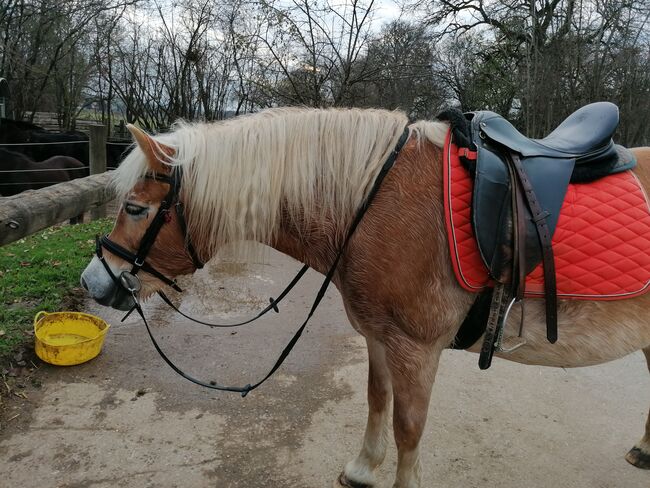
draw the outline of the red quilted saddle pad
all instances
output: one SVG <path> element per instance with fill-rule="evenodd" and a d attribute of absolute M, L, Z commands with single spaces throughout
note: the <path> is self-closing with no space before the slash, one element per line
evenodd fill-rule
<path fill-rule="evenodd" d="M 556 270 L 558 296 L 566 299 L 611 300 L 634 297 L 647 292 L 650 284 L 650 209 L 646 195 L 634 173 L 627 171 L 586 184 L 570 184 L 561 211 L 553 240 Z M 457 280 L 465 290 L 479 292 L 490 283 L 488 272 L 480 256 L 471 224 L 471 204 L 473 181 L 459 160 L 456 146 L 451 143 L 449 133 L 444 151 L 444 201 L 448 239 L 452 262 Z M 543 269 L 541 264 L 527 277 L 526 296 L 543 296 Z"/>

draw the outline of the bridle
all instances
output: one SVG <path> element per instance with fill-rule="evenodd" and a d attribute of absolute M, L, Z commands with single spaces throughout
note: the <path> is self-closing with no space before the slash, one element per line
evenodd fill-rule
<path fill-rule="evenodd" d="M 221 385 L 214 381 L 204 381 L 194 378 L 177 367 L 161 349 L 152 333 L 137 296 L 142 286 L 136 274 L 141 270 L 154 276 L 177 291 L 182 291 L 175 281 L 165 276 L 146 262 L 146 258 L 158 234 L 165 223 L 170 221 L 169 212 L 174 205 L 186 244 L 186 249 L 196 269 L 204 266 L 191 243 L 188 233 L 182 204 L 179 200 L 182 172 L 180 167 L 174 167 L 169 176 L 148 172 L 145 177 L 170 184 L 170 189 L 140 242 L 138 251 L 134 253 L 113 242 L 107 235 L 96 238 L 96 255 L 116 285 L 129 293 L 134 301 L 134 307 L 123 317 L 122 322 L 135 310 L 140 315 L 155 348 L 162 358 L 176 373 L 195 384 L 212 389 L 239 393 L 244 397 L 271 377 L 282 364 L 299 339 L 322 299 L 333 278 L 339 262 L 350 240 L 377 193 L 384 179 L 409 137 L 410 132 L 407 125 L 396 145 L 385 161 L 375 180 L 374 184 L 365 200 L 358 210 L 318 292 L 305 320 L 285 347 L 269 372 L 260 380 L 255 383 L 242 386 L 231 386 Z M 212 324 L 195 319 L 180 311 L 162 291 L 157 292 L 167 304 L 186 318 L 211 327 L 235 327 L 253 322 L 271 310 L 278 312 L 277 304 L 287 295 L 309 268 L 305 264 L 277 299 L 271 299 L 270 304 L 253 318 L 236 324 Z M 102 248 L 132 264 L 132 271 L 122 271 L 118 279 L 104 258 Z"/>
<path fill-rule="evenodd" d="M 137 275 L 140 270 L 149 273 L 170 287 L 179 292 L 183 291 L 174 279 L 170 279 L 147 262 L 146 258 L 158 234 L 164 224 L 171 222 L 171 210 L 175 210 L 186 247 L 186 250 L 196 270 L 203 268 L 204 264 L 198 255 L 188 233 L 183 204 L 180 200 L 180 188 L 182 180 L 182 168 L 177 166 L 173 168 L 169 175 L 150 172 L 145 174 L 144 178 L 170 184 L 169 192 L 161 202 L 157 212 L 142 238 L 137 252 L 132 252 L 110 239 L 107 234 L 102 236 L 96 236 L 96 246 L 95 253 L 115 285 L 133 295 L 141 290 L 141 283 Z M 271 298 L 269 305 L 252 318 L 241 322 L 229 324 L 221 324 L 209 323 L 192 317 L 177 308 L 162 290 L 157 293 L 165 303 L 181 315 L 190 320 L 210 327 L 231 328 L 251 323 L 272 310 L 279 313 L 278 305 L 308 270 L 310 266 L 304 265 L 285 289 L 276 299 Z M 122 271 L 119 277 L 115 275 L 106 261 L 103 254 L 103 248 L 132 265 L 131 271 Z M 121 320 L 124 321 L 133 311 L 135 307 Z"/>
<path fill-rule="evenodd" d="M 125 287 L 123 283 L 127 281 L 134 285 L 138 272 L 141 270 L 150 274 L 177 291 L 182 292 L 176 281 L 165 276 L 145 260 L 164 224 L 170 222 L 172 208 L 174 209 L 186 244 L 186 250 L 196 270 L 202 268 L 205 264 L 200 260 L 188 234 L 183 205 L 179 198 L 180 189 L 182 178 L 182 167 L 173 167 L 169 175 L 149 172 L 145 174 L 145 178 L 169 184 L 169 191 L 161 202 L 157 212 L 142 238 L 138 250 L 134 253 L 114 242 L 106 235 L 96 238 L 96 255 L 113 281 L 119 286 Z M 119 257 L 132 265 L 131 271 L 123 271 L 118 279 L 104 258 L 102 248 Z"/>

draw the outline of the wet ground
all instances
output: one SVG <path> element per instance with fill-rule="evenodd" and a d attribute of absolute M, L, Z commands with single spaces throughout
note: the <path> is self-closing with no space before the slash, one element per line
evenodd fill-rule
<path fill-rule="evenodd" d="M 120 314 L 88 302 L 86 308 L 112 323 L 102 355 L 87 364 L 63 369 L 39 363 L 38 381 L 24 387 L 26 399 L 8 404 L 0 434 L 0 487 L 94 487 L 328 487 L 360 446 L 366 415 L 365 389 L 367 366 L 363 342 L 348 325 L 337 293 L 331 289 L 308 329 L 281 370 L 270 381 L 247 397 L 201 389 L 176 375 L 157 355 L 137 317 L 119 324 Z M 603 366 L 571 370 L 528 367 L 497 360 L 489 372 L 478 371 L 475 354 L 445 351 L 432 399 L 428 424 L 422 445 L 425 487 L 582 488 L 648 488 L 650 472 L 638 470 L 625 462 L 624 455 L 641 436 L 650 400 L 650 380 L 641 353 Z M 232 330 L 211 330 L 171 315 L 157 298 L 146 305 L 146 311 L 164 350 L 181 366 L 200 378 L 243 385 L 264 375 L 304 317 L 323 278 L 313 272 L 282 305 L 282 315 L 272 314 L 253 326 Z M 235 265 L 211 265 L 185 282 L 187 293 L 175 298 L 185 311 L 212 319 L 231 319 L 258 310 L 289 281 L 299 264 L 279 254 L 270 254 L 268 263 L 245 268 Z M 379 473 L 380 487 L 390 487 L 396 453 L 392 447 Z"/>

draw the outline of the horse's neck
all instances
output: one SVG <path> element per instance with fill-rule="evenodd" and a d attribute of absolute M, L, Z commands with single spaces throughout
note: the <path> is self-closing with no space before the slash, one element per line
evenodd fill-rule
<path fill-rule="evenodd" d="M 341 230 L 336 230 L 334 225 L 328 221 L 304 223 L 299 227 L 291 217 L 285 216 L 282 220 L 280 227 L 273 240 L 268 244 L 277 250 L 292 257 L 297 260 L 324 274 L 329 270 L 343 241 Z"/>
<path fill-rule="evenodd" d="M 9 151 L 2 150 L 0 153 L 0 161 L 2 168 L 6 170 L 27 169 L 30 165 L 30 160 L 23 155 L 22 154 Z"/>

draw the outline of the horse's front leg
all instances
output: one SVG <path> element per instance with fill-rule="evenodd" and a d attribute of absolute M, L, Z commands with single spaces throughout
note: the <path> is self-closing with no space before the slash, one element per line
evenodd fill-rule
<path fill-rule="evenodd" d="M 369 361 L 368 390 L 368 402 L 369 410 L 367 424 L 361 451 L 356 459 L 348 463 L 334 487 L 340 486 L 357 488 L 374 486 L 375 482 L 374 470 L 383 462 L 389 437 L 388 420 L 390 401 L 392 397 L 390 373 L 386 363 L 385 347 L 375 339 L 367 338 Z"/>
<path fill-rule="evenodd" d="M 388 354 L 388 362 L 391 373 L 394 399 L 393 408 L 393 424 L 395 440 L 398 452 L 398 462 L 394 488 L 419 488 L 421 484 L 421 467 L 419 455 L 419 445 L 426 421 L 431 391 L 437 369 L 442 347 L 438 345 L 424 345 L 415 343 L 408 338 L 404 337 L 395 346 L 393 352 Z"/>
<path fill-rule="evenodd" d="M 644 469 L 650 469 L 650 411 L 646 423 L 645 434 L 641 441 L 629 451 L 626 457 L 627 461 L 639 468 Z M 650 347 L 643 350 L 644 354 L 645 354 L 649 370 L 650 370 Z"/>

